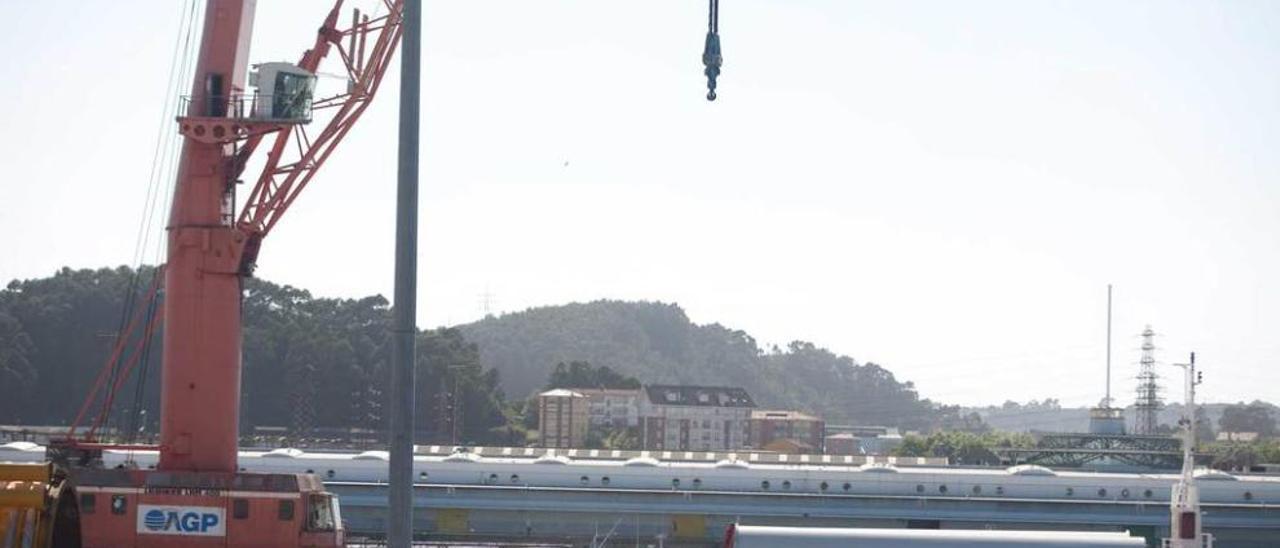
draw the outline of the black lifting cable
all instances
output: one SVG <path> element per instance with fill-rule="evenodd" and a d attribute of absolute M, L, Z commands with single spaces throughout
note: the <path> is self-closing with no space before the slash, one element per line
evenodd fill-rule
<path fill-rule="evenodd" d="M 145 423 L 139 424 L 145 411 L 145 390 L 147 385 L 149 365 L 153 346 L 154 337 L 144 331 L 142 335 L 144 339 L 139 365 L 140 369 L 136 379 L 135 388 L 128 417 L 123 443 L 127 445 L 132 445 L 141 431 L 147 427 Z M 161 304 L 162 292 L 153 296 L 150 300 L 144 324 L 150 327 L 158 308 Z M 163 276 L 163 269 L 155 268 L 153 276 Z M 152 287 L 158 289 L 158 284 Z"/>
<path fill-rule="evenodd" d="M 708 92 L 706 97 L 708 101 L 714 101 L 716 97 L 716 80 L 721 71 L 722 59 L 718 25 L 719 0 L 709 0 L 709 17 L 708 28 L 703 55 L 704 73 L 707 77 Z"/>

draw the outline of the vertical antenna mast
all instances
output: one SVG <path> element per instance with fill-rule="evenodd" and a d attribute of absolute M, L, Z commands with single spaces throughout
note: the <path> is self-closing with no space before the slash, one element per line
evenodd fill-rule
<path fill-rule="evenodd" d="M 1107 324 L 1106 347 L 1106 393 L 1103 402 L 1103 407 L 1110 407 L 1112 402 L 1111 393 L 1111 357 L 1112 319 L 1112 285 L 1108 283 L 1107 300 Z"/>
<path fill-rule="evenodd" d="M 1123 414 L 1123 408 L 1118 409 L 1112 407 L 1111 387 L 1111 351 L 1112 317 L 1111 313 L 1112 295 L 1112 286 L 1108 283 L 1107 300 L 1106 368 L 1106 390 L 1105 395 L 1098 406 L 1090 409 L 1090 417 L 1089 432 L 1094 434 L 1121 435 L 1125 433 L 1125 420 Z"/>

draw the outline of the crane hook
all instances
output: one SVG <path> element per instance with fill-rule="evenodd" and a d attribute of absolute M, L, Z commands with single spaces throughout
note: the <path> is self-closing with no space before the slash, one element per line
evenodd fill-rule
<path fill-rule="evenodd" d="M 703 62 L 705 66 L 704 73 L 707 78 L 708 91 L 707 96 L 708 101 L 714 101 L 716 98 L 716 81 L 721 71 L 722 59 L 719 37 L 717 33 L 709 32 L 706 38 L 706 43 L 703 55 Z"/>
<path fill-rule="evenodd" d="M 706 97 L 708 101 L 714 101 L 716 97 L 716 80 L 721 71 L 722 59 L 720 40 L 718 32 L 718 8 L 719 0 L 709 0 L 709 12 L 708 29 L 702 59 L 705 67 L 704 72 L 707 78 L 708 93 Z"/>

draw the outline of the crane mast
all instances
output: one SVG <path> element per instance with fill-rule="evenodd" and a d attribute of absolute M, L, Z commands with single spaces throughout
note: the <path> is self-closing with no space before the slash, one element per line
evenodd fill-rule
<path fill-rule="evenodd" d="M 342 0 L 338 0 L 318 30 L 314 43 L 295 64 L 269 62 L 257 66 L 257 92 L 246 92 L 245 75 L 256 0 L 210 0 L 207 6 L 204 32 L 186 112 L 178 120 L 180 133 L 185 136 L 168 229 L 168 263 L 165 271 L 164 334 L 161 410 L 161 470 L 235 472 L 238 445 L 241 343 L 240 297 L 244 278 L 253 273 L 261 243 L 372 101 L 395 51 L 402 29 L 402 1 L 382 0 L 389 14 L 372 19 L 355 11 L 349 30 L 338 30 Z M 336 48 L 349 76 L 348 92 L 313 102 L 314 76 L 321 61 Z M 266 140 L 266 159 L 241 212 L 237 216 L 235 189 L 248 160 Z M 331 113 L 316 133 L 306 133 L 313 108 Z"/>
<path fill-rule="evenodd" d="M 159 470 L 235 472 L 238 443 L 241 372 L 241 277 L 238 263 L 245 236 L 228 222 L 225 214 L 234 197 L 234 144 L 215 140 L 210 142 L 189 138 L 183 142 L 168 229 L 168 255 L 165 282 L 163 353 Z M 226 118 L 234 97 L 243 96 L 255 0 L 212 0 L 207 4 L 204 30 L 186 120 Z"/>

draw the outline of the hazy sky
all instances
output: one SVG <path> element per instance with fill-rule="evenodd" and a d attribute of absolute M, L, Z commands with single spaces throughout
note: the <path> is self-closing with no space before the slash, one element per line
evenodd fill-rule
<path fill-rule="evenodd" d="M 1280 398 L 1280 2 L 976 1 L 724 0 L 721 18 L 725 63 L 718 102 L 706 103 L 700 58 L 707 13 L 705 1 L 425 0 L 420 321 L 424 327 L 475 320 L 487 291 L 495 312 L 602 298 L 676 301 L 696 320 L 744 329 L 768 344 L 804 339 L 888 368 L 932 398 L 960 404 L 1057 397 L 1069 404 L 1094 404 L 1102 397 L 1106 283 L 1115 283 L 1115 393 L 1119 401 L 1132 402 L 1140 330 L 1148 322 L 1161 334 L 1159 360 L 1174 363 L 1195 349 L 1206 373 L 1202 394 L 1212 401 Z M 0 85 L 0 235 L 0 280 L 47 276 L 60 266 L 91 267 L 131 263 L 160 128 L 169 69 L 184 0 L 91 1 L 1 2 L 4 87 Z M 327 296 L 391 295 L 397 78 L 392 74 L 387 89 L 264 245 L 258 275 Z M 328 8 L 325 1 L 260 0 L 252 61 L 296 60 Z"/>

